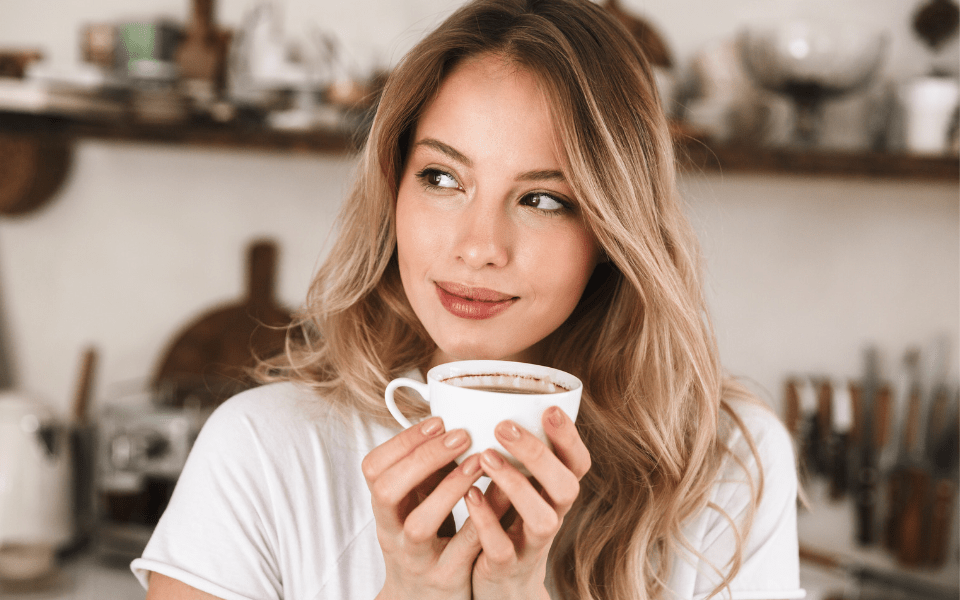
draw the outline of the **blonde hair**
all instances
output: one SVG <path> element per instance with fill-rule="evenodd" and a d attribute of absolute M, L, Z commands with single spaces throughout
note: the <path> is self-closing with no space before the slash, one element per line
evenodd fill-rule
<path fill-rule="evenodd" d="M 359 164 L 357 177 L 339 218 L 339 238 L 315 279 L 285 356 L 260 367 L 261 379 L 295 379 L 313 387 L 340 409 L 391 423 L 381 396 L 391 377 L 428 363 L 436 348 L 406 299 L 397 269 L 394 206 L 406 155 L 418 119 L 448 74 L 464 58 L 493 53 L 535 74 L 548 98 L 560 143 L 565 174 L 579 201 L 585 222 L 610 260 L 598 265 L 573 315 L 547 338 L 544 363 L 577 375 L 585 384 L 577 427 L 592 456 L 592 467 L 581 483 L 581 492 L 550 553 L 555 587 L 566 598 L 623 600 L 657 598 L 679 546 L 697 554 L 682 537 L 682 523 L 706 507 L 724 458 L 731 455 L 726 443 L 733 428 L 740 428 L 754 452 L 752 439 L 728 404 L 733 397 L 749 397 L 745 390 L 723 375 L 701 287 L 699 247 L 679 200 L 673 144 L 646 57 L 624 28 L 602 8 L 586 0 L 480 0 L 461 7 L 405 57 L 388 79 Z M 714 566 L 723 576 L 718 593 L 739 570 L 742 545 L 762 488 L 762 475 L 751 483 L 751 502 L 731 564 Z M 424 415 L 425 407 L 409 401 L 404 412 Z"/>

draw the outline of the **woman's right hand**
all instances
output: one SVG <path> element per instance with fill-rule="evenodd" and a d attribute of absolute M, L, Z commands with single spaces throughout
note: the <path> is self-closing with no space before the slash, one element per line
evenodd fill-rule
<path fill-rule="evenodd" d="M 469 437 L 464 430 L 444 431 L 442 419 L 433 417 L 407 429 L 372 450 L 362 461 L 362 470 L 371 494 L 378 538 L 386 565 L 386 582 L 378 598 L 382 600 L 471 599 L 472 566 L 481 549 L 476 529 L 469 523 L 451 537 L 441 537 L 438 533 L 457 501 L 465 495 L 482 474 L 477 455 L 472 456 L 444 476 L 443 469 L 469 446 Z"/>

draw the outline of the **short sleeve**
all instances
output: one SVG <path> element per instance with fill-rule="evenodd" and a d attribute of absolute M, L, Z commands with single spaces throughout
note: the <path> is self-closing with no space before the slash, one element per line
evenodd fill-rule
<path fill-rule="evenodd" d="M 731 443 L 732 456 L 728 457 L 713 495 L 713 506 L 707 509 L 699 549 L 704 558 L 700 560 L 693 598 L 697 600 L 707 597 L 722 579 L 717 570 L 726 574 L 735 551 L 738 531 L 742 531 L 749 512 L 751 483 L 759 485 L 758 456 L 763 470 L 762 495 L 754 513 L 752 525 L 742 547 L 741 567 L 727 589 L 718 597 L 739 600 L 774 600 L 804 598 L 806 593 L 799 587 L 799 558 L 797 532 L 797 473 L 792 441 L 787 431 L 775 416 L 764 407 L 747 405 L 736 409 L 753 440 L 758 453 L 755 457 L 742 433 L 737 433 Z"/>
<path fill-rule="evenodd" d="M 197 589 L 227 600 L 279 600 L 282 596 L 282 586 L 274 550 L 276 546 L 275 531 L 264 472 L 263 440 L 257 437 L 244 404 L 250 400 L 241 395 L 226 402 L 216 409 L 204 425 L 187 460 L 170 501 L 141 557 L 131 563 L 131 569 L 146 589 L 149 571 L 156 572 L 181 581 Z"/>

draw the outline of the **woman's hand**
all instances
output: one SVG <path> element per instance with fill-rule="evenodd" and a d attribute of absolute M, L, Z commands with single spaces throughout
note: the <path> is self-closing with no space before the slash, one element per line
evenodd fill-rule
<path fill-rule="evenodd" d="M 457 502 L 482 475 L 478 456 L 471 456 L 453 470 L 445 468 L 470 445 L 466 431 L 456 430 L 445 433 L 441 419 L 434 417 L 405 430 L 373 450 L 363 459 L 362 468 L 371 495 L 378 536 L 386 567 L 386 581 L 378 599 L 471 599 L 471 568 L 480 550 L 479 540 L 472 526 L 464 528 L 451 537 L 440 537 L 438 533 Z"/>
<path fill-rule="evenodd" d="M 554 447 L 556 454 L 534 436 L 510 421 L 501 422 L 496 429 L 496 435 L 501 444 L 528 469 L 538 484 L 541 490 L 493 450 L 487 450 L 482 455 L 481 467 L 493 481 L 484 496 L 477 488 L 471 488 L 466 497 L 466 503 L 482 547 L 473 569 L 473 597 L 478 600 L 520 598 L 548 598 L 544 583 L 550 547 L 566 515 L 579 493 L 579 481 L 590 469 L 590 456 L 573 423 L 560 409 L 553 407 L 545 411 L 543 419 L 544 430 Z M 505 530 L 499 520 L 511 503 L 518 516 Z"/>

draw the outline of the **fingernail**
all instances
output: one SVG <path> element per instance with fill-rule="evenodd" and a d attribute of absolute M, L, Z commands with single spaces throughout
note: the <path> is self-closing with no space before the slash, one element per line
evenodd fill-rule
<path fill-rule="evenodd" d="M 444 441 L 445 446 L 452 449 L 459 446 L 465 442 L 467 438 L 466 432 L 462 430 L 455 430 L 447 435 Z"/>
<path fill-rule="evenodd" d="M 467 476 L 471 476 L 476 473 L 479 469 L 479 457 L 473 455 L 466 459 L 461 465 L 461 469 L 463 474 Z"/>
<path fill-rule="evenodd" d="M 521 433 L 516 424 L 511 421 L 504 421 L 497 425 L 496 431 L 498 435 L 505 440 L 512 441 L 520 440 Z"/>
<path fill-rule="evenodd" d="M 482 504 L 482 494 L 479 489 L 475 487 L 471 487 L 465 496 L 466 500 L 473 504 L 478 505 Z"/>
<path fill-rule="evenodd" d="M 432 436 L 443 431 L 443 423 L 441 418 L 437 417 L 432 417 L 422 423 L 421 428 L 421 432 L 426 436 Z"/>
<path fill-rule="evenodd" d="M 562 426 L 564 421 L 564 416 L 562 410 L 557 407 L 552 407 L 549 409 L 548 420 L 551 425 L 558 428 Z"/>
<path fill-rule="evenodd" d="M 504 463 L 502 458 L 496 451 L 488 449 L 482 453 L 482 459 L 485 464 L 492 469 L 499 469 L 503 467 Z"/>

